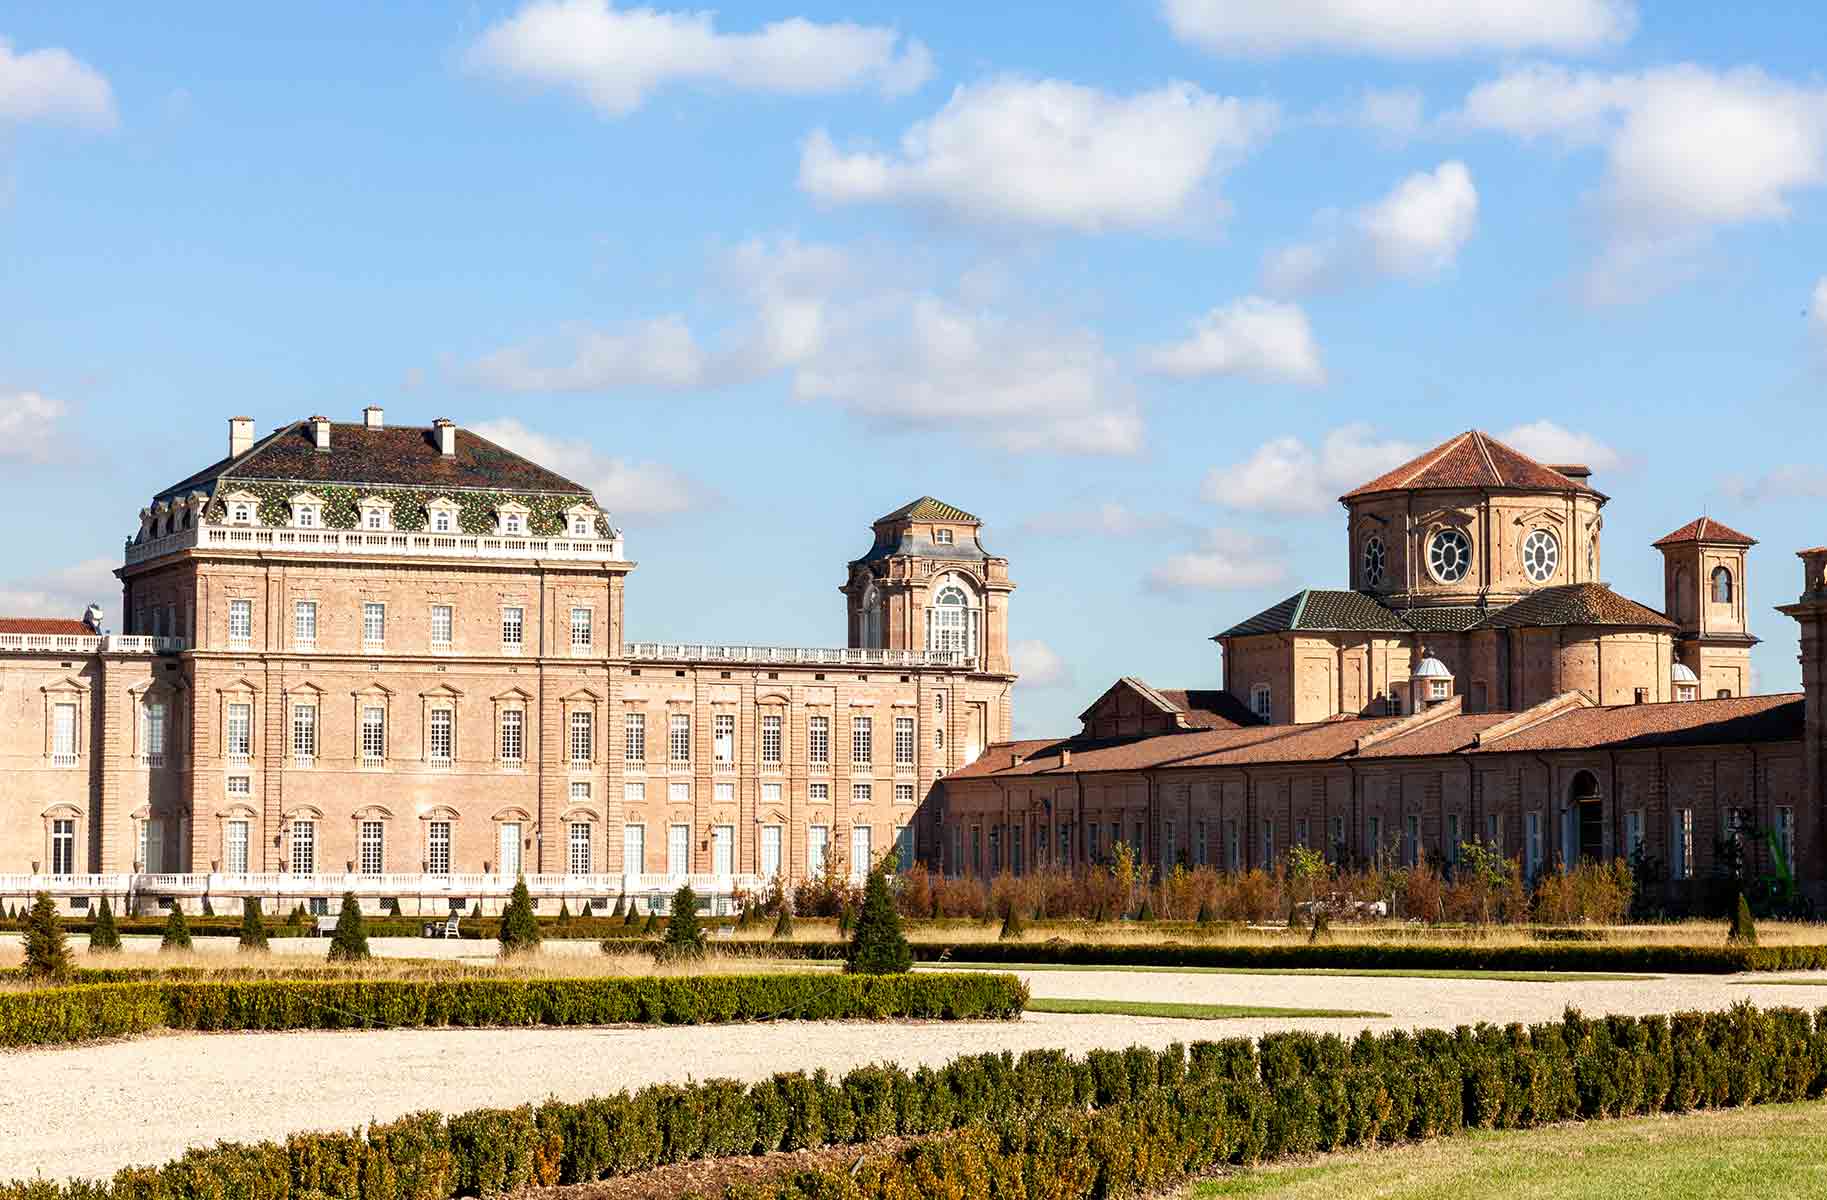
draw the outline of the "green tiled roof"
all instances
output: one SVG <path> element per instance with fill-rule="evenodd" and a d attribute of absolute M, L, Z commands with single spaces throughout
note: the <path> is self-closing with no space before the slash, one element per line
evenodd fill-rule
<path fill-rule="evenodd" d="M 1348 590 L 1306 589 L 1217 635 L 1231 637 L 1276 632 L 1307 631 L 1383 631 L 1406 632 L 1409 628 L 1398 616 L 1368 595 Z"/>
<path fill-rule="evenodd" d="M 1545 588 L 1491 614 L 1484 623 L 1489 628 L 1522 627 L 1547 627 L 1572 625 L 1674 628 L 1674 623 L 1661 613 L 1620 595 L 1604 584 L 1583 583 Z"/>
<path fill-rule="evenodd" d="M 1490 609 L 1473 606 L 1442 606 L 1438 607 L 1419 607 L 1402 610 L 1400 616 L 1407 626 L 1418 631 L 1429 632 L 1461 632 L 1479 625 L 1490 615 Z"/>
<path fill-rule="evenodd" d="M 977 517 L 961 509 L 938 500 L 931 496 L 922 496 L 879 519 L 878 523 L 901 519 L 952 521 L 957 522 L 980 523 Z"/>

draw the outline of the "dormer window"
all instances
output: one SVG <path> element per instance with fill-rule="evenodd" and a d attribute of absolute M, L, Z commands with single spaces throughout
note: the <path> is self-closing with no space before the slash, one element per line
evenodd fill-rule
<path fill-rule="evenodd" d="M 587 539 L 595 536 L 595 521 L 598 511 L 591 504 L 580 503 L 565 509 L 566 527 L 571 537 L 578 539 Z"/>
<path fill-rule="evenodd" d="M 307 493 L 301 493 L 291 497 L 290 501 L 293 527 L 301 529 L 315 529 L 323 527 L 323 499 Z"/>
<path fill-rule="evenodd" d="M 515 534 L 523 532 L 522 519 L 520 514 L 511 513 L 502 515 L 504 533 Z"/>
<path fill-rule="evenodd" d="M 530 509 L 516 502 L 501 504 L 496 510 L 497 524 L 497 534 L 504 536 L 523 536 L 527 533 L 529 526 Z"/>
<path fill-rule="evenodd" d="M 257 524 L 259 520 L 258 498 L 246 492 L 235 492 L 225 497 L 227 516 L 229 523 L 237 525 L 250 525 Z"/>
<path fill-rule="evenodd" d="M 251 505 L 246 503 L 237 503 L 231 507 L 231 522 L 238 524 L 244 524 L 251 523 L 252 519 L 253 509 Z"/>
<path fill-rule="evenodd" d="M 448 499 L 441 498 L 427 503 L 427 528 L 430 532 L 438 534 L 452 534 L 459 529 L 457 505 Z"/>
<path fill-rule="evenodd" d="M 954 531 L 948 528 L 935 529 L 934 539 L 935 545 L 948 546 L 954 545 Z"/>
<path fill-rule="evenodd" d="M 574 537 L 581 538 L 589 537 L 589 523 L 587 518 L 578 517 L 573 519 L 572 524 L 572 533 Z"/>
<path fill-rule="evenodd" d="M 318 526 L 319 511 L 315 506 L 303 506 L 296 511 L 296 525 L 301 528 L 313 528 Z"/>
<path fill-rule="evenodd" d="M 383 500 L 371 500 L 361 502 L 361 528 L 371 532 L 390 531 L 393 527 L 391 503 Z"/>

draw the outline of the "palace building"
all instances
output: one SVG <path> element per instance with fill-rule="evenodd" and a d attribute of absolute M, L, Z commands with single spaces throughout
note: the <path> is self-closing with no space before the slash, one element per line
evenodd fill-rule
<path fill-rule="evenodd" d="M 1668 901 L 1681 905 L 1729 852 L 1753 875 L 1793 869 L 1817 904 L 1827 900 L 1821 817 L 1827 773 L 1827 548 L 1802 551 L 1803 594 L 1780 611 L 1799 622 L 1804 692 L 1790 695 L 1746 696 L 1751 645 L 1745 579 L 1752 539 L 1704 516 L 1654 543 L 1665 560 L 1661 610 L 1617 594 L 1601 579 L 1604 496 L 1581 465 L 1547 466 L 1472 430 L 1343 495 L 1348 589 L 1305 589 L 1216 635 L 1224 656 L 1220 689 L 1169 690 L 1124 677 L 1090 705 L 1073 735 L 1001 743 L 949 777 L 936 801 L 946 870 L 972 876 L 1106 860 L 1119 840 L 1153 866 L 1273 867 L 1293 844 L 1318 849 L 1335 861 L 1452 859 L 1466 841 L 1494 843 L 1532 875 L 1577 860 L 1647 855 L 1660 865 Z"/>
<path fill-rule="evenodd" d="M 1010 735 L 1007 561 L 985 549 L 977 517 L 925 496 L 875 521 L 871 547 L 844 574 L 847 628 L 842 647 L 794 648 L 626 641 L 622 604 L 632 570 L 623 535 L 585 488 L 444 419 L 428 427 L 390 426 L 375 406 L 356 424 L 314 417 L 256 436 L 251 418 L 231 418 L 227 456 L 151 496 L 119 568 L 126 634 L 104 633 L 97 609 L 83 621 L 0 620 L 0 767 L 8 777 L 0 817 L 0 895 L 49 887 L 80 908 L 94 895 L 150 896 L 187 905 L 253 894 L 276 906 L 344 894 L 427 913 L 498 900 L 521 874 L 549 907 L 668 892 L 685 878 L 716 897 L 838 867 L 853 875 L 890 853 L 908 862 L 938 835 L 918 824 L 935 781 Z"/>

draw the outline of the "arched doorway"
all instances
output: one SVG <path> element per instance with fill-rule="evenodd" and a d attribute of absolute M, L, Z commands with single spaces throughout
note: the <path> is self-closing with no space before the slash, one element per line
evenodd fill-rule
<path fill-rule="evenodd" d="M 1588 770 L 1580 770 L 1574 776 L 1570 788 L 1569 797 L 1577 840 L 1577 856 L 1579 860 L 1597 862 L 1603 859 L 1603 836 L 1604 832 L 1603 801 L 1596 775 Z"/>

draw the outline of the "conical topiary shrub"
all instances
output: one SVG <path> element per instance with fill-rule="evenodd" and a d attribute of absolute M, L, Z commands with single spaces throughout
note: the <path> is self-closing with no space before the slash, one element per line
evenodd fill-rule
<path fill-rule="evenodd" d="M 1156 919 L 1150 898 L 1145 895 L 1135 920 L 1141 922 L 1152 922 Z"/>
<path fill-rule="evenodd" d="M 173 898 L 166 923 L 164 928 L 160 947 L 160 951 L 189 951 L 192 947 L 192 941 L 186 918 L 180 902 Z"/>
<path fill-rule="evenodd" d="M 939 920 L 942 916 L 942 909 L 940 897 L 936 889 L 932 896 L 931 907 L 929 918 L 933 920 Z"/>
<path fill-rule="evenodd" d="M 783 901 L 780 906 L 777 918 L 772 931 L 772 939 L 778 941 L 791 941 L 794 937 L 794 921 L 790 903 Z"/>
<path fill-rule="evenodd" d="M 506 957 L 537 950 L 542 936 L 524 878 L 520 876 L 517 880 L 501 920 L 498 933 L 499 955 Z"/>
<path fill-rule="evenodd" d="M 28 978 L 39 983 L 65 982 L 74 974 L 74 963 L 56 906 L 47 892 L 40 891 L 36 895 L 25 920 L 24 935 L 24 970 Z"/>
<path fill-rule="evenodd" d="M 845 971 L 849 973 L 882 975 L 906 973 L 911 967 L 912 951 L 902 931 L 899 917 L 890 891 L 886 872 L 879 869 L 871 872 L 866 885 L 862 906 L 855 923 L 855 933 L 848 948 Z"/>
<path fill-rule="evenodd" d="M 656 911 L 650 907 L 642 927 L 643 935 L 651 935 L 659 930 L 659 921 Z"/>
<path fill-rule="evenodd" d="M 568 908 L 568 902 L 561 898 L 561 907 L 555 922 L 556 928 L 569 933 L 573 918 Z"/>
<path fill-rule="evenodd" d="M 685 883 L 674 893 L 665 934 L 654 951 L 656 961 L 663 962 L 689 961 L 702 958 L 705 952 L 705 939 L 697 911 L 697 897 L 689 885 Z"/>
<path fill-rule="evenodd" d="M 638 903 L 631 899 L 627 906 L 623 923 L 625 927 L 633 927 L 640 923 L 640 915 L 638 911 Z"/>
<path fill-rule="evenodd" d="M 847 903 L 840 906 L 837 921 L 837 930 L 840 937 L 848 937 L 851 931 L 852 915 L 849 905 Z"/>
<path fill-rule="evenodd" d="M 1196 924 L 1201 925 L 1211 925 L 1216 918 L 1209 900 L 1202 900 L 1196 915 Z"/>
<path fill-rule="evenodd" d="M 612 918 L 619 918 L 624 916 L 624 896 L 618 895 L 614 905 L 609 915 Z"/>
<path fill-rule="evenodd" d="M 1758 942 L 1752 915 L 1746 898 L 1741 891 L 1737 898 L 1737 904 L 1728 934 L 1728 944 L 1743 946 L 1754 946 Z"/>
<path fill-rule="evenodd" d="M 302 903 L 298 903 L 288 912 L 285 922 L 288 928 L 301 928 L 308 923 L 308 916 L 305 907 Z"/>
<path fill-rule="evenodd" d="M 99 909 L 90 933 L 88 947 L 91 954 L 120 952 L 121 948 L 120 934 L 108 900 L 105 896 L 100 899 Z"/>
<path fill-rule="evenodd" d="M 396 918 L 402 917 L 402 913 L 400 901 L 398 897 L 389 897 L 386 901 L 384 907 L 384 912 L 389 916 Z"/>
<path fill-rule="evenodd" d="M 357 900 L 352 892 L 345 892 L 327 956 L 329 961 L 342 962 L 364 961 L 371 957 L 363 917 Z"/>
<path fill-rule="evenodd" d="M 483 918 L 483 911 L 480 899 L 477 899 L 474 904 L 469 917 L 474 920 L 479 920 Z"/>
<path fill-rule="evenodd" d="M 268 950 L 268 937 L 261 912 L 260 901 L 255 897 L 244 898 L 243 911 L 237 946 L 241 951 L 254 952 L 263 952 Z"/>
<path fill-rule="evenodd" d="M 201 915 L 207 917 L 212 917 L 215 915 L 210 897 L 206 894 L 203 898 Z"/>
<path fill-rule="evenodd" d="M 1330 940 L 1329 916 L 1324 906 L 1316 904 L 1312 911 L 1312 922 L 1309 938 L 1309 944 L 1316 944 Z"/>
<path fill-rule="evenodd" d="M 999 934 L 999 940 L 1009 941 L 1019 940 L 1024 936 L 1025 928 L 1018 907 L 1011 902 L 1006 904 L 1003 922 Z"/>

